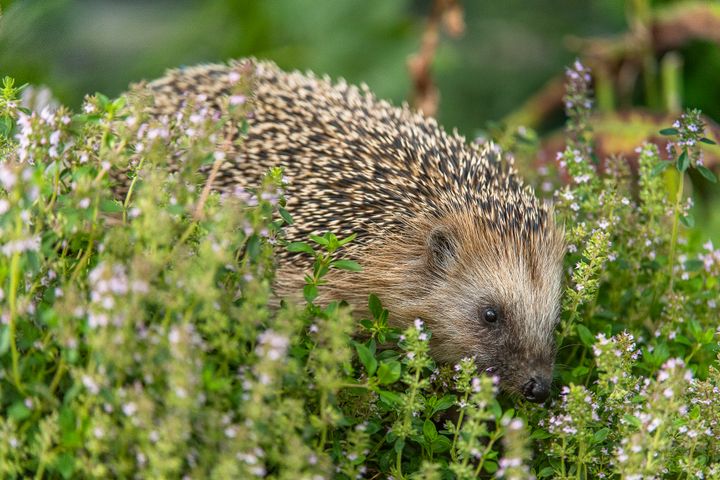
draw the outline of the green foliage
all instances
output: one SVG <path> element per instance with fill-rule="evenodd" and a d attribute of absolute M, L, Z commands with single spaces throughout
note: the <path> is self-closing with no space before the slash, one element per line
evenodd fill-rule
<path fill-rule="evenodd" d="M 558 340 L 557 396 L 542 407 L 497 392 L 497 379 L 477 371 L 470 357 L 455 365 L 436 365 L 430 356 L 431 333 L 420 319 L 402 333 L 393 328 L 377 294 L 368 298 L 370 317 L 356 323 L 345 304 L 319 302 L 329 270 L 360 271 L 361 265 L 338 256 L 354 236 L 340 239 L 329 233 L 291 244 L 283 239 L 283 226 L 293 221 L 282 196 L 282 171 L 274 169 L 257 189 L 214 194 L 201 173 L 224 159 L 226 124 L 243 126 L 246 106 L 228 101 L 223 118 L 208 117 L 199 106 L 187 105 L 175 118 L 147 118 L 140 101 L 133 106 L 98 95 L 88 97 L 81 115 L 63 109 L 31 113 L 17 107 L 20 90 L 6 79 L 0 92 L 0 237 L 0 477 L 5 478 L 181 478 L 374 478 L 552 478 L 720 477 L 720 409 L 717 330 L 720 251 L 692 236 L 685 198 L 677 194 L 679 173 L 702 167 L 695 145 L 705 137 L 693 111 L 665 133 L 678 136 L 678 150 L 666 161 L 652 144 L 639 147 L 639 182 L 616 161 L 600 176 L 592 158 L 590 115 L 580 109 L 573 112 L 572 143 L 562 157 L 571 184 L 558 192 L 555 209 L 568 232 L 567 285 Z M 309 259 L 302 304 L 277 303 L 272 294 L 274 254 L 280 248 Z M 577 85 L 572 107 L 588 105 L 589 88 Z M 120 174 L 127 188 L 110 188 Z M 168 157 L 177 169 L 168 175 Z"/>

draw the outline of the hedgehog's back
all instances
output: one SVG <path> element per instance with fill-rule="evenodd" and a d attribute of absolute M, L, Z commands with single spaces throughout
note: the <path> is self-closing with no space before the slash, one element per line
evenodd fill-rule
<path fill-rule="evenodd" d="M 285 73 L 270 62 L 256 62 L 253 67 L 247 60 L 226 65 L 208 65 L 171 71 L 163 78 L 149 84 L 154 100 L 155 114 L 173 114 L 186 101 L 205 102 L 212 108 L 221 108 L 219 101 L 248 70 L 252 71 L 252 109 L 247 136 L 238 152 L 223 165 L 216 184 L 220 188 L 257 185 L 270 167 L 282 166 L 290 183 L 287 189 L 288 206 L 296 222 L 288 231 L 290 239 L 306 239 L 308 234 L 331 230 L 338 234 L 359 233 L 361 243 L 365 233 L 376 230 L 394 231 L 409 218 L 420 215 L 441 217 L 447 210 L 513 208 L 538 209 L 533 196 L 522 193 L 522 185 L 511 171 L 500 168 L 499 157 L 488 148 L 468 147 L 462 137 L 445 133 L 433 119 L 375 98 L 366 88 L 298 72 Z"/>

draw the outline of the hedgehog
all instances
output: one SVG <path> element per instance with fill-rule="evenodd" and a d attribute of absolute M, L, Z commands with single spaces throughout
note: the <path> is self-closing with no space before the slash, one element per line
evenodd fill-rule
<path fill-rule="evenodd" d="M 165 76 L 146 85 L 152 99 L 149 109 L 155 115 L 173 114 L 189 101 L 203 102 L 208 109 L 219 109 L 240 76 L 252 70 L 252 109 L 245 137 L 224 161 L 212 186 L 220 190 L 256 186 L 271 167 L 281 166 L 287 179 L 287 208 L 295 220 L 285 231 L 288 241 L 305 241 L 309 235 L 331 231 L 339 235 L 358 234 L 343 253 L 363 265 L 362 272 L 330 271 L 320 300 L 346 300 L 358 317 L 368 316 L 368 295 L 376 294 L 390 313 L 389 324 L 403 329 L 421 319 L 431 332 L 430 351 L 436 361 L 450 364 L 471 356 L 480 370 L 498 376 L 501 389 L 539 403 L 549 397 L 555 357 L 554 331 L 559 319 L 564 241 L 562 228 L 554 223 L 551 205 L 539 201 L 493 144 L 470 144 L 456 132 L 448 133 L 433 119 L 402 105 L 398 107 L 375 97 L 368 88 L 300 72 L 285 72 L 271 62 L 248 59 L 224 64 L 203 65 L 168 71 Z M 308 265 L 301 255 L 281 252 L 274 289 L 281 299 L 301 291 Z"/>

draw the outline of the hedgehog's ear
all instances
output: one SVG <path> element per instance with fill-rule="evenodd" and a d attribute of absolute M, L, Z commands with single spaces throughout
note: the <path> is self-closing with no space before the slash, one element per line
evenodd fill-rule
<path fill-rule="evenodd" d="M 457 248 L 455 239 L 453 233 L 447 227 L 436 227 L 431 230 L 427 238 L 427 249 L 428 263 L 432 270 L 438 269 L 445 270 L 449 269 L 455 262 L 457 257 Z"/>

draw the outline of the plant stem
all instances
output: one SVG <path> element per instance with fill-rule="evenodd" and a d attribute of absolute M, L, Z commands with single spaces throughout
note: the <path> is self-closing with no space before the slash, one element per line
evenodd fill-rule
<path fill-rule="evenodd" d="M 327 404 L 326 392 L 323 390 L 321 393 L 320 406 L 320 410 L 319 415 L 322 423 L 321 436 L 318 445 L 318 450 L 322 452 L 327 438 L 327 426 L 325 422 L 325 412 Z"/>
<path fill-rule="evenodd" d="M 680 204 L 683 196 L 684 176 L 682 172 L 678 172 L 678 181 L 673 212 L 673 219 L 669 258 L 670 280 L 668 290 L 672 293 L 674 282 L 674 269 L 676 249 L 680 209 Z"/>
<path fill-rule="evenodd" d="M 661 433 L 665 431 L 660 426 L 656 429 L 656 433 L 653 437 L 652 443 L 647 453 L 646 458 L 645 468 L 644 469 L 646 472 L 649 471 L 652 465 L 653 456 L 653 452 L 656 450 Z"/>
<path fill-rule="evenodd" d="M 51 212 L 56 201 L 59 189 L 59 180 L 61 165 L 59 160 L 54 164 L 56 165 L 55 172 L 53 180 L 53 189 L 52 193 L 51 198 L 45 210 L 47 212 Z"/>
<path fill-rule="evenodd" d="M 481 456 L 478 466 L 475 471 L 475 477 L 479 477 L 486 457 L 490 450 L 494 444 L 500 437 L 499 431 L 495 431 L 493 435 L 489 440 Z"/>
<path fill-rule="evenodd" d="M 49 390 L 52 394 L 56 389 L 60 381 L 65 370 L 65 364 L 64 359 L 60 353 L 60 359 L 54 376 L 51 382 Z"/>
<path fill-rule="evenodd" d="M 345 383 L 337 385 L 340 388 L 358 388 L 367 389 L 371 389 L 373 388 L 369 385 L 365 384 L 358 384 Z"/>
<path fill-rule="evenodd" d="M 398 478 L 402 479 L 404 478 L 402 474 L 402 450 L 396 452 L 396 467 Z"/>
<path fill-rule="evenodd" d="M 15 385 L 19 391 L 24 392 L 21 380 L 19 365 L 19 355 L 16 343 L 17 304 L 17 291 L 19 286 L 20 274 L 20 252 L 16 250 L 13 254 L 10 267 L 10 289 L 9 293 L 10 315 L 8 328 L 9 328 L 9 337 L 11 351 L 13 380 Z M 18 215 L 15 229 L 16 237 L 19 238 L 22 232 L 22 220 Z"/>
<path fill-rule="evenodd" d="M 677 52 L 668 52 L 663 58 L 661 62 L 661 72 L 664 106 L 666 111 L 672 113 L 676 113 L 681 110 L 682 102 L 681 98 L 682 90 L 681 86 L 682 80 L 682 59 Z"/>
<path fill-rule="evenodd" d="M 72 284 L 76 281 L 84 266 L 89 260 L 93 250 L 94 246 L 97 222 L 99 211 L 99 193 L 95 200 L 95 206 L 93 214 L 92 224 L 88 244 L 79 261 L 74 268 L 70 279 Z"/>
<path fill-rule="evenodd" d="M 457 461 L 456 445 L 458 440 L 460 429 L 464 415 L 466 409 L 462 408 L 460 412 L 456 426 L 453 440 L 451 448 L 451 454 L 454 461 Z M 466 392 L 463 398 L 463 405 L 466 405 L 469 397 L 469 392 Z"/>
<path fill-rule="evenodd" d="M 703 345 L 699 343 L 697 344 L 696 344 L 690 354 L 684 360 L 686 364 L 688 364 L 695 354 L 701 349 Z"/>
<path fill-rule="evenodd" d="M 583 459 L 585 454 L 585 447 L 584 442 L 580 441 L 579 444 L 579 451 L 577 457 L 578 461 L 578 465 L 576 467 L 576 478 L 577 480 L 581 480 L 581 476 L 582 468 L 584 465 Z"/>
<path fill-rule="evenodd" d="M 417 387 L 420 380 L 421 370 L 420 368 L 416 368 L 414 381 L 411 387 L 410 395 L 408 405 L 410 407 L 405 410 L 403 423 L 405 431 L 409 430 L 412 420 L 412 416 L 414 403 L 417 391 Z M 396 465 L 399 479 L 405 478 L 402 474 L 402 448 L 397 452 L 396 459 Z"/>
<path fill-rule="evenodd" d="M 142 168 L 145 157 L 143 157 L 138 164 L 135 175 L 132 180 L 129 187 L 125 200 L 123 204 L 123 208 L 122 219 L 124 225 L 127 221 L 127 210 L 130 202 L 134 187 L 138 178 L 138 171 Z"/>

